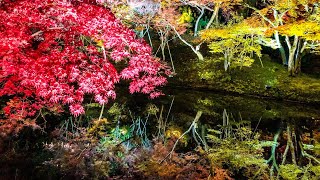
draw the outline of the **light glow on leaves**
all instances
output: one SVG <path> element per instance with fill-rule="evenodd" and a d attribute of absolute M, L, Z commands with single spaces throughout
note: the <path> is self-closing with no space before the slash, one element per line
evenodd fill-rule
<path fill-rule="evenodd" d="M 70 112 L 75 116 L 83 114 L 84 110 L 81 104 L 85 94 L 92 94 L 101 105 L 116 97 L 115 86 L 121 79 L 130 80 L 130 92 L 140 92 L 148 94 L 153 98 L 161 94 L 156 88 L 165 84 L 166 80 L 165 76 L 171 73 L 169 68 L 152 55 L 151 49 L 142 39 L 135 39 L 134 32 L 121 24 L 108 9 L 94 1 L 36 0 L 5 1 L 0 3 L 0 60 L 1 64 L 0 71 L 0 96 L 11 96 L 23 100 L 30 99 L 30 105 L 37 103 L 39 107 L 30 111 L 38 110 L 56 103 L 69 106 Z M 122 60 L 127 66 L 122 69 L 117 69 L 113 64 Z M 27 117 L 33 115 L 28 113 L 23 115 Z"/>
<path fill-rule="evenodd" d="M 259 57 L 262 57 L 261 51 L 261 47 L 258 42 L 258 37 L 263 34 L 264 28 L 256 28 L 249 26 L 245 21 L 239 24 L 231 25 L 227 26 L 223 28 L 210 29 L 202 31 L 200 35 L 201 35 L 201 39 L 205 40 L 210 43 L 208 46 L 212 53 L 222 54 L 223 56 L 221 59 L 225 61 L 225 70 L 227 70 L 229 66 L 234 67 L 250 66 L 254 61 L 253 56 L 252 58 L 253 53 Z"/>

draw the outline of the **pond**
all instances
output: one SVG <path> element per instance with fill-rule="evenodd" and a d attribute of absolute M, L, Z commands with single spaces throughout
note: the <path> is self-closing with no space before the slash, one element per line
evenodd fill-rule
<path fill-rule="evenodd" d="M 198 91 L 190 89 L 176 89 L 173 88 L 164 90 L 165 96 L 152 100 L 143 95 L 120 96 L 115 102 L 122 111 L 127 111 L 119 114 L 110 111 L 111 105 L 105 108 L 102 118 L 106 118 L 111 122 L 106 123 L 109 127 L 98 131 L 103 131 L 114 132 L 115 127 L 121 128 L 126 127 L 128 131 L 134 123 L 137 131 L 139 126 L 142 125 L 139 130 L 145 133 L 145 139 L 138 142 L 152 143 L 152 139 L 158 137 L 166 138 L 170 133 L 176 136 L 175 140 L 186 132 L 184 137 L 179 138 L 183 145 L 179 144 L 176 148 L 177 152 L 185 154 L 195 149 L 199 145 L 205 148 L 212 146 L 212 142 L 206 140 L 207 133 L 212 129 L 220 130 L 219 137 L 231 137 L 232 133 L 236 134 L 235 128 L 249 128 L 252 135 L 259 132 L 263 140 L 270 142 L 274 141 L 279 143 L 276 150 L 273 151 L 271 147 L 264 148 L 265 150 L 263 156 L 266 160 L 275 153 L 279 151 L 283 152 L 286 147 L 287 140 L 288 128 L 290 127 L 292 132 L 296 133 L 294 137 L 303 140 L 304 145 L 309 145 L 313 147 L 315 140 L 315 136 L 319 136 L 319 129 L 320 109 L 315 106 L 306 104 L 302 104 L 295 102 L 279 101 L 268 99 L 246 96 L 240 96 L 221 92 L 203 91 Z M 35 132 L 28 130 L 21 135 L 10 140 L 2 141 L 10 144 L 0 144 L 4 147 L 0 159 L 0 179 L 78 179 L 91 177 L 90 171 L 95 171 L 94 168 L 83 174 L 77 171 L 61 171 L 62 168 L 68 168 L 60 164 L 53 165 L 47 162 L 57 157 L 47 150 L 42 148 L 45 143 L 49 144 L 57 138 L 53 136 L 54 129 L 47 128 L 52 132 L 45 133 Z M 83 122 L 90 123 L 88 119 L 98 119 L 102 107 L 92 103 L 88 105 L 87 118 L 83 119 Z M 58 117 L 55 124 L 60 123 L 59 130 L 66 131 L 70 131 L 70 128 L 63 129 L 67 123 L 62 119 L 67 119 L 70 117 Z M 203 112 L 193 128 L 191 128 L 198 112 Z M 96 135 L 100 141 L 100 145 L 104 135 Z M 138 146 L 131 145 L 129 153 L 135 148 Z M 154 111 L 153 118 L 151 118 L 150 108 Z M 116 172 L 110 173 L 115 177 L 119 178 Z M 233 174 L 233 178 L 237 177 L 241 179 L 241 176 Z M 139 122 L 131 120 L 141 118 Z M 140 144 L 140 146 L 147 146 L 147 144 Z M 268 163 L 272 167 L 272 160 Z M 279 139 L 273 138 L 280 135 Z M 129 178 L 123 175 L 123 179 Z M 197 130 L 195 135 L 194 129 Z M 111 117 L 110 113 L 114 113 Z M 146 109 L 149 109 L 148 114 Z"/>

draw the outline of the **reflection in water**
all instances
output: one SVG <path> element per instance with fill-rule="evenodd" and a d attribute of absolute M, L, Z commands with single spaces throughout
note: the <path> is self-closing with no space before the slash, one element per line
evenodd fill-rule
<path fill-rule="evenodd" d="M 259 140 L 257 146 L 265 147 L 258 151 L 265 151 L 263 164 L 269 164 L 268 176 L 273 176 L 275 173 L 285 179 L 289 177 L 287 173 L 293 171 L 293 169 L 300 169 L 294 176 L 297 178 L 303 176 L 304 177 L 316 175 L 319 172 L 310 170 L 310 173 L 307 169 L 315 169 L 310 167 L 305 167 L 309 162 L 314 165 L 320 164 L 318 159 L 319 153 L 319 126 L 320 112 L 316 107 L 294 102 L 286 102 L 252 98 L 253 97 L 244 97 L 205 92 L 186 91 L 182 92 L 172 90 L 166 94 L 172 94 L 152 102 L 162 107 L 161 114 L 167 113 L 165 122 L 170 126 L 182 127 L 183 134 L 179 136 L 178 140 L 194 129 L 194 115 L 198 112 L 204 112 L 197 127 L 201 130 L 203 136 L 193 133 L 190 138 L 189 145 L 194 148 L 201 143 L 206 150 L 207 142 L 200 143 L 196 140 L 205 136 L 203 131 L 219 132 L 219 139 L 230 139 L 234 138 L 238 141 L 243 141 L 244 138 L 250 134 L 250 138 L 260 135 L 259 139 L 250 139 L 250 141 L 255 140 Z M 228 149 L 237 149 L 235 153 L 242 154 L 237 147 L 232 147 L 236 144 L 233 142 L 233 146 L 229 146 Z M 138 102 L 140 99 L 140 105 L 144 102 L 142 98 L 136 97 L 138 99 L 133 102 Z M 252 157 L 260 154 L 255 151 L 253 151 Z M 163 108 L 170 109 L 166 112 Z M 308 172 L 309 174 L 301 172 Z"/>
<path fill-rule="evenodd" d="M 320 112 L 317 108 L 294 102 L 285 102 L 221 94 L 216 92 L 182 91 L 173 89 L 166 91 L 168 95 L 154 100 L 149 100 L 144 95 L 126 96 L 120 96 L 114 103 L 107 106 L 103 112 L 97 104 L 92 103 L 87 105 L 87 115 L 80 120 L 69 117 L 62 120 L 59 128 L 44 137 L 45 141 L 52 141 L 46 144 L 46 151 L 39 147 L 35 152 L 33 147 L 26 149 L 26 144 L 36 144 L 37 138 L 25 140 L 26 134 L 22 134 L 15 145 L 7 145 L 6 149 L 16 149 L 21 155 L 20 157 L 10 151 L 6 151 L 0 160 L 0 178 L 20 178 L 24 176 L 40 178 L 49 173 L 53 178 L 102 178 L 108 176 L 116 178 L 143 178 L 152 177 L 165 178 L 190 177 L 199 178 L 200 174 L 213 177 L 244 179 L 248 178 L 255 179 L 278 177 L 285 179 L 292 179 L 304 177 L 309 178 L 317 177 L 320 173 L 317 169 L 319 164 L 320 140 L 319 120 Z M 18 163 L 17 158 L 30 162 L 29 164 Z M 41 159 L 34 160 L 40 154 L 44 154 Z M 28 132 L 34 136 L 37 132 Z M 43 166 L 45 160 L 47 165 Z"/>

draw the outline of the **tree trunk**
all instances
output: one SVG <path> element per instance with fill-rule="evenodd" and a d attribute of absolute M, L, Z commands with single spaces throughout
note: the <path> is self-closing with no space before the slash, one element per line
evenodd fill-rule
<path fill-rule="evenodd" d="M 281 57 L 283 65 L 286 65 L 288 63 L 287 60 L 285 51 L 280 41 L 278 30 L 277 32 L 276 30 L 274 35 L 277 43 L 279 47 L 279 50 Z"/>
<path fill-rule="evenodd" d="M 289 53 L 288 64 L 288 71 L 291 76 L 292 76 L 296 73 L 293 72 L 295 72 L 294 67 L 294 55 L 295 53 L 290 51 Z"/>
<path fill-rule="evenodd" d="M 302 61 L 301 63 L 302 58 L 305 54 L 304 52 L 305 46 L 304 48 L 305 43 L 303 39 L 299 39 L 298 46 L 296 53 L 295 66 L 295 73 L 298 74 L 301 72 L 301 65 Z"/>
<path fill-rule="evenodd" d="M 294 36 L 294 41 L 292 45 L 292 47 L 288 46 L 289 47 L 289 51 L 288 66 L 288 71 L 291 76 L 294 76 L 295 74 L 295 61 L 297 56 L 295 56 L 296 54 L 297 46 L 299 41 L 299 37 L 298 36 Z M 297 53 L 299 53 L 298 51 Z"/>
<path fill-rule="evenodd" d="M 205 28 L 206 29 L 208 29 L 210 27 L 214 20 L 216 20 L 216 23 L 218 23 L 217 18 L 218 20 L 218 14 L 220 7 L 220 3 L 218 4 L 216 4 L 214 10 L 214 11 L 208 23 Z"/>

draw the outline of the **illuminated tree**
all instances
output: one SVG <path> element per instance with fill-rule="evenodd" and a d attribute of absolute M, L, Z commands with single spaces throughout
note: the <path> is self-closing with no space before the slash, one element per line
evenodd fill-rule
<path fill-rule="evenodd" d="M 254 61 L 254 53 L 259 59 L 261 56 L 261 47 L 257 40 L 258 38 L 263 32 L 260 28 L 251 27 L 247 20 L 236 24 L 231 24 L 222 28 L 218 28 L 210 29 L 201 32 L 201 38 L 205 40 L 209 43 L 208 47 L 210 48 L 212 53 L 222 54 L 221 58 L 224 62 L 224 67 L 226 71 L 230 67 L 235 67 L 250 66 Z"/>
<path fill-rule="evenodd" d="M 68 105 L 71 113 L 75 116 L 85 113 L 82 104 L 85 94 L 92 94 L 95 100 L 102 105 L 107 103 L 111 99 L 116 99 L 115 85 L 121 80 L 130 80 L 129 93 L 141 92 L 149 95 L 152 99 L 162 93 L 155 88 L 165 84 L 166 80 L 163 73 L 170 74 L 168 68 L 152 55 L 151 49 L 142 39 L 136 39 L 133 31 L 123 26 L 110 11 L 94 1 L 36 0 L 19 0 L 15 1 L 4 0 L 0 2 L 0 60 L 1 64 L 0 73 L 0 96 L 5 96 L 11 98 L 4 110 L 7 119 L 0 120 L 0 125 L 11 124 L 19 120 L 16 125 L 26 123 L 27 117 L 33 118 L 40 109 L 58 110 L 57 104 Z M 116 64 L 122 64 L 121 68 L 117 68 Z"/>
<path fill-rule="evenodd" d="M 316 49 L 319 45 L 319 19 L 318 0 L 300 0 L 292 1 L 280 0 L 275 1 L 269 1 L 273 3 L 261 10 L 251 7 L 265 22 L 266 27 L 268 27 L 267 31 L 265 36 L 260 38 L 261 44 L 275 48 L 279 48 L 283 64 L 288 64 L 288 71 L 290 75 L 294 75 L 300 71 L 301 61 L 301 56 L 303 52 L 307 49 Z M 285 42 L 281 43 L 280 36 L 284 36 Z M 282 44 L 286 44 L 285 45 L 288 50 L 288 56 L 287 54 Z M 273 39 L 267 38 L 269 37 Z"/>

